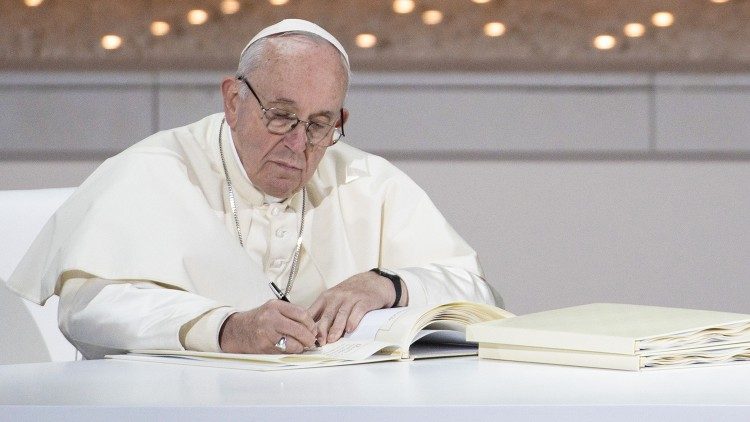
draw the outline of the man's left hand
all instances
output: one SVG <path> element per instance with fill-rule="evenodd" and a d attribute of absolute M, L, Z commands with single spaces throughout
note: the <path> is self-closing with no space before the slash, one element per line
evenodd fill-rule
<path fill-rule="evenodd" d="M 336 341 L 342 337 L 344 333 L 353 331 L 359 324 L 362 318 L 367 312 L 378 309 L 390 307 L 395 299 L 395 288 L 390 280 L 373 272 L 367 271 L 353 276 L 322 293 L 310 307 L 309 312 L 317 323 L 318 331 L 318 341 L 321 346 Z M 400 302 L 405 302 L 406 298 L 404 294 Z"/>

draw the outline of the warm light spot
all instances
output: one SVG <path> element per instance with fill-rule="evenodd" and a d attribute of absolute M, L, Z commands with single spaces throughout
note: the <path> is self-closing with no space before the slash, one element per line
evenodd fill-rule
<path fill-rule="evenodd" d="M 667 12 L 658 12 L 653 15 L 651 20 L 653 24 L 658 27 L 666 27 L 671 26 L 674 22 L 674 17 L 671 13 Z"/>
<path fill-rule="evenodd" d="M 438 10 L 428 10 L 422 13 L 422 20 L 424 24 L 429 25 L 435 25 L 441 23 L 443 19 L 443 13 Z"/>
<path fill-rule="evenodd" d="M 646 29 L 644 25 L 639 23 L 629 23 L 624 26 L 623 31 L 626 36 L 631 37 L 640 37 L 644 35 Z"/>
<path fill-rule="evenodd" d="M 163 36 L 170 32 L 170 26 L 167 22 L 161 21 L 153 21 L 150 26 L 150 32 L 155 36 Z"/>
<path fill-rule="evenodd" d="M 415 4 L 413 0 L 394 0 L 392 5 L 394 12 L 401 14 L 406 14 L 411 12 L 415 9 Z"/>
<path fill-rule="evenodd" d="M 719 4 L 724 3 L 726 3 L 730 0 L 709 0 L 713 3 Z"/>
<path fill-rule="evenodd" d="M 270 5 L 279 6 L 287 4 L 289 0 L 269 0 Z"/>
<path fill-rule="evenodd" d="M 227 14 L 233 14 L 237 13 L 240 9 L 240 2 L 237 0 L 223 0 L 220 4 L 220 9 L 222 13 Z"/>
<path fill-rule="evenodd" d="M 594 38 L 593 43 L 594 47 L 601 50 L 607 50 L 613 48 L 617 43 L 616 38 L 610 35 L 599 35 Z"/>
<path fill-rule="evenodd" d="M 490 22 L 485 24 L 483 28 L 484 35 L 491 37 L 495 37 L 502 36 L 506 31 L 506 27 L 503 23 L 499 22 Z"/>
<path fill-rule="evenodd" d="M 375 35 L 368 33 L 363 33 L 356 36 L 355 42 L 358 47 L 363 48 L 369 48 L 374 47 L 377 43 L 377 38 Z"/>
<path fill-rule="evenodd" d="M 42 4 L 43 2 L 43 0 L 24 0 L 24 4 L 29 7 L 36 7 Z"/>
<path fill-rule="evenodd" d="M 201 9 L 193 9 L 188 12 L 187 17 L 188 22 L 193 25 L 201 25 L 205 23 L 208 19 L 208 13 Z"/>
<path fill-rule="evenodd" d="M 111 35 L 106 35 L 101 38 L 101 44 L 103 48 L 109 50 L 113 50 L 119 48 L 122 44 L 123 39 L 119 36 L 110 34 Z"/>
<path fill-rule="evenodd" d="M 485 4 L 490 2 L 492 0 L 471 0 L 475 3 L 480 4 Z"/>

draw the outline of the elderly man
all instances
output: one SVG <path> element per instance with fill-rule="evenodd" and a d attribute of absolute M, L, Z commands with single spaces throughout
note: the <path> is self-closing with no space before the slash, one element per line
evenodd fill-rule
<path fill-rule="evenodd" d="M 382 308 L 460 300 L 494 303 L 493 295 L 484 280 L 474 251 L 453 231 L 422 190 L 385 160 L 340 143 L 348 113 L 343 107 L 349 79 L 349 60 L 341 44 L 325 30 L 305 20 L 285 20 L 258 33 L 243 51 L 236 77 L 226 78 L 221 84 L 224 112 L 180 128 L 157 133 L 107 161 L 89 177 L 48 223 L 8 283 L 14 290 L 40 303 L 56 292 L 60 297 L 59 321 L 62 332 L 87 358 L 145 348 L 253 353 L 294 353 L 336 340 L 356 327 L 366 312 Z"/>

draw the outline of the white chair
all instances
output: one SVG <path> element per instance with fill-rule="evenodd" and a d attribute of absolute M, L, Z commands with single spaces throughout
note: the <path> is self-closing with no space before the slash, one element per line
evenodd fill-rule
<path fill-rule="evenodd" d="M 50 298 L 43 307 L 14 295 L 4 284 L 39 232 L 49 218 L 55 211 L 73 192 L 74 188 L 49 189 L 0 191 L 0 282 L 0 312 L 0 358 L 0 364 L 51 361 L 72 361 L 77 359 L 77 350 L 64 338 L 57 325 L 57 296 Z"/>

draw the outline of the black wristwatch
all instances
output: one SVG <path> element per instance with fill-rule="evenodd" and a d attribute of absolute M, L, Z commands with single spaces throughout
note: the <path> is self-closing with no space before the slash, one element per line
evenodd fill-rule
<path fill-rule="evenodd" d="M 383 269 L 378 268 L 374 268 L 369 270 L 381 276 L 388 278 L 393 284 L 395 292 L 395 300 L 391 308 L 396 307 L 400 301 L 402 293 L 401 278 L 396 274 L 390 271 Z"/>

